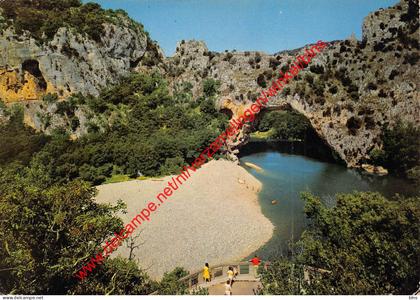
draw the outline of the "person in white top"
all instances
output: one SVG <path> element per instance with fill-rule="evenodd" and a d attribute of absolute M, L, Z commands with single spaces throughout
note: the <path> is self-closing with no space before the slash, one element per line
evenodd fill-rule
<path fill-rule="evenodd" d="M 228 279 L 225 285 L 225 295 L 232 295 L 232 288 L 230 283 L 230 279 L 229 281 Z"/>

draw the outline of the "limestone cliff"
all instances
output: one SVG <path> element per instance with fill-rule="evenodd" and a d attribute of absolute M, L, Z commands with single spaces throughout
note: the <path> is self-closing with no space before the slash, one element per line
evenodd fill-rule
<path fill-rule="evenodd" d="M 151 41 L 140 25 L 131 20 L 124 14 L 119 14 L 119 24 L 106 23 L 102 24 L 104 33 L 98 42 L 79 32 L 73 28 L 63 27 L 59 29 L 51 40 L 42 43 L 27 32 L 16 34 L 13 26 L 5 27 L 0 33 L 0 99 L 6 102 L 24 101 L 41 99 L 46 93 L 57 93 L 61 99 L 73 93 L 98 95 L 100 89 L 116 83 L 120 77 L 125 75 L 135 68 L 139 68 L 144 64 L 149 64 L 151 58 L 162 59 L 162 53 L 157 45 Z"/>
<path fill-rule="evenodd" d="M 118 22 L 104 22 L 102 34 L 96 40 L 70 26 L 59 27 L 50 39 L 41 40 L 26 32 L 17 34 L 15 29 L 0 17 L 0 99 L 9 102 L 24 101 L 26 122 L 39 130 L 49 132 L 53 126 L 66 125 L 72 122 L 57 115 L 57 104 L 38 101 L 49 93 L 57 93 L 62 100 L 74 93 L 97 95 L 102 88 L 117 83 L 120 78 L 132 71 L 145 71 L 156 68 L 165 74 L 172 89 L 185 82 L 192 83 L 193 99 L 202 94 L 203 81 L 210 79 L 217 80 L 221 83 L 217 107 L 228 111 L 235 117 L 247 105 L 253 102 L 262 89 L 279 76 L 279 70 L 285 72 L 292 61 L 304 48 L 284 51 L 271 55 L 260 52 L 230 52 L 218 53 L 210 51 L 202 41 L 180 41 L 174 56 L 164 59 L 159 47 L 151 40 L 140 25 L 133 21 L 125 13 L 113 12 Z M 369 14 L 365 19 L 363 26 L 363 37 L 360 42 L 353 37 L 343 41 L 332 41 L 330 46 L 319 55 L 272 101 L 278 109 L 291 108 L 305 115 L 321 138 L 351 167 L 359 166 L 368 159 L 370 151 L 382 147 L 380 135 L 384 125 L 391 125 L 399 118 L 420 125 L 419 64 L 419 39 L 418 2 L 413 0 L 402 0 L 398 5 Z M 83 107 L 74 107 L 73 111 L 78 119 L 71 132 L 78 137 L 86 132 L 85 122 L 89 114 Z M 228 146 L 230 153 L 235 154 L 238 147 L 247 141 L 251 128 L 247 127 L 233 145 Z"/>
<path fill-rule="evenodd" d="M 420 125 L 419 65 L 418 61 L 419 53 L 418 2 L 405 0 L 392 7 L 369 14 L 364 21 L 362 42 L 352 37 L 343 41 L 335 41 L 311 62 L 309 66 L 294 79 L 283 92 L 272 100 L 280 109 L 289 107 L 304 114 L 322 139 L 351 167 L 359 166 L 369 158 L 370 150 L 381 147 L 380 133 L 385 124 L 392 125 L 399 118 Z M 233 52 L 217 53 L 208 51 L 204 42 L 192 41 L 182 41 L 178 45 L 175 55 L 167 59 L 170 78 L 173 86 L 186 81 L 193 83 L 193 92 L 198 96 L 203 81 L 209 78 L 219 80 L 221 84 L 219 106 L 228 103 L 225 108 L 232 110 L 235 116 L 236 109 L 232 109 L 232 103 L 241 107 L 254 101 L 257 94 L 274 79 L 278 77 L 278 70 L 286 71 L 291 61 L 302 49 L 281 52 L 274 55 L 255 52 Z"/>

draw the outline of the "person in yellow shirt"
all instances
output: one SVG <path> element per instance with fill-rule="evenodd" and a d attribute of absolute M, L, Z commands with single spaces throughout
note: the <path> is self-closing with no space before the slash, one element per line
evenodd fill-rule
<path fill-rule="evenodd" d="M 205 263 L 205 266 L 203 270 L 203 280 L 206 282 L 210 282 L 211 280 L 211 274 L 210 270 L 209 265 L 208 263 Z"/>
<path fill-rule="evenodd" d="M 231 286 L 233 285 L 234 279 L 233 281 L 234 277 L 234 272 L 232 267 L 230 265 L 227 272 L 228 278 L 228 280 Z"/>

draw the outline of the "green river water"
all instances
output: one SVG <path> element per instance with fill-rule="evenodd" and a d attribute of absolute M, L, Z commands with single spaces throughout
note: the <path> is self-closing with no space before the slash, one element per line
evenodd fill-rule
<path fill-rule="evenodd" d="M 264 171 L 260 172 L 245 166 L 249 172 L 263 183 L 263 187 L 259 195 L 260 204 L 264 215 L 270 219 L 276 228 L 272 239 L 256 253 L 264 259 L 269 259 L 274 256 L 287 255 L 288 251 L 287 245 L 289 241 L 298 239 L 304 228 L 306 222 L 303 211 L 304 203 L 300 197 L 300 192 L 308 191 L 320 197 L 330 205 L 334 205 L 334 194 L 339 193 L 346 193 L 354 191 L 377 191 L 388 197 L 398 193 L 404 195 L 412 195 L 416 193 L 414 187 L 403 180 L 390 176 L 379 177 L 362 173 L 353 169 L 349 169 L 328 159 L 315 159 L 304 155 L 306 147 L 298 144 L 286 143 L 269 144 L 265 143 L 250 143 L 241 150 L 240 163 L 248 162 L 253 163 L 261 167 Z M 279 202 L 275 205 L 271 204 L 272 199 Z"/>

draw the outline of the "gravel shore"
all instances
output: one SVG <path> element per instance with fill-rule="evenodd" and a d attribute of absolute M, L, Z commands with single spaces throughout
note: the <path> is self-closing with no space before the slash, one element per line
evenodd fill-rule
<path fill-rule="evenodd" d="M 134 232 L 133 236 L 141 232 L 137 242 L 142 244 L 139 248 L 134 250 L 135 259 L 139 264 L 153 279 L 160 279 L 164 272 L 170 271 L 179 266 L 192 272 L 201 270 L 205 262 L 213 265 L 240 260 L 257 250 L 271 238 L 274 227 L 270 221 L 262 214 L 258 201 L 257 194 L 261 188 L 262 184 L 243 168 L 231 162 L 223 160 L 217 161 L 213 160 L 203 166 L 198 170 L 163 204 L 151 216 L 150 222 L 144 223 Z M 99 203 L 115 203 L 119 198 L 127 203 L 127 214 L 121 216 L 125 224 L 129 223 L 133 217 L 141 211 L 149 201 L 154 201 L 156 195 L 161 192 L 171 178 L 169 176 L 158 180 L 131 181 L 104 185 L 98 187 L 99 192 L 96 198 Z M 124 243 L 116 253 L 126 258 L 129 254 L 129 250 Z"/>

